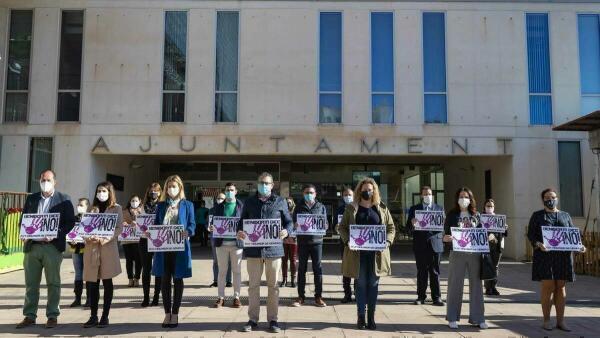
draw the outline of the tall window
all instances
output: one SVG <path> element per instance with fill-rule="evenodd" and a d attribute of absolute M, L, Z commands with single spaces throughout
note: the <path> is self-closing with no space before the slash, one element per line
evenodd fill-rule
<path fill-rule="evenodd" d="M 567 211 L 573 216 L 583 216 L 582 185 L 581 153 L 579 141 L 558 141 L 559 185 L 561 210 Z"/>
<path fill-rule="evenodd" d="M 579 14 L 578 19 L 579 43 L 580 73 L 581 85 L 581 113 L 586 114 L 600 109 L 600 15 L 596 14 Z"/>
<path fill-rule="evenodd" d="M 185 108 L 186 63 L 187 41 L 187 12 L 183 11 L 166 11 L 165 17 L 164 52 L 163 89 L 162 122 L 184 122 Z"/>
<path fill-rule="evenodd" d="M 80 10 L 68 10 L 62 12 L 60 52 L 59 71 L 58 99 L 57 118 L 58 121 L 79 121 L 80 107 L 82 53 L 83 43 L 83 30 L 84 12 Z"/>
<path fill-rule="evenodd" d="M 527 43 L 528 72 L 529 80 L 529 101 L 530 125 L 550 125 L 553 123 L 552 118 L 552 103 L 551 84 L 548 23 L 548 15 L 544 13 L 526 13 Z"/>
<path fill-rule="evenodd" d="M 339 12 L 321 12 L 319 34 L 320 39 L 319 46 L 319 123 L 342 123 L 342 14 Z"/>
<path fill-rule="evenodd" d="M 33 14 L 33 10 L 12 10 L 10 14 L 10 28 L 8 48 L 6 85 L 4 115 L 5 122 L 12 122 L 27 121 L 30 67 L 31 49 Z"/>
<path fill-rule="evenodd" d="M 234 11 L 219 11 L 217 14 L 216 57 L 215 96 L 215 122 L 237 122 L 238 100 L 238 60 L 239 52 L 239 13 Z"/>
<path fill-rule="evenodd" d="M 394 123 L 394 38 L 393 30 L 394 20 L 393 12 L 373 12 L 371 15 L 371 69 L 372 111 L 372 123 L 385 123 L 389 124 Z"/>
<path fill-rule="evenodd" d="M 32 193 L 40 191 L 39 182 L 39 175 L 41 171 L 52 167 L 53 149 L 53 139 L 49 137 L 34 137 L 30 139 L 29 158 L 29 165 L 28 169 L 29 173 L 28 191 Z"/>
<path fill-rule="evenodd" d="M 425 123 L 447 123 L 447 100 L 446 77 L 446 58 L 445 17 L 444 13 L 431 12 L 423 13 L 423 37 L 424 91 L 424 117 Z"/>

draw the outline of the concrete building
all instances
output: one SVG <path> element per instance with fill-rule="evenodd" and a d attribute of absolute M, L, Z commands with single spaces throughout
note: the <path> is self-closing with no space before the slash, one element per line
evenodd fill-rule
<path fill-rule="evenodd" d="M 317 183 L 320 195 L 332 211 L 338 206 L 341 186 L 353 184 L 362 175 L 374 175 L 381 183 L 384 199 L 402 225 L 405 211 L 418 200 L 419 185 L 432 185 L 438 201 L 451 209 L 456 189 L 464 185 L 472 188 L 481 208 L 485 197 L 495 198 L 498 212 L 507 215 L 511 228 L 505 255 L 521 260 L 526 252 L 525 230 L 530 214 L 542 206 L 538 193 L 548 185 L 560 189 L 561 208 L 570 212 L 578 226 L 585 221 L 596 164 L 585 134 L 551 131 L 553 127 L 600 108 L 600 1 L 331 1 L 284 1 L 4 0 L 0 2 L 0 102 L 1 116 L 0 190 L 36 191 L 38 171 L 49 165 L 56 170 L 61 190 L 75 197 L 92 197 L 96 183 L 108 179 L 117 184 L 122 204 L 132 193 L 143 194 L 147 185 L 175 172 L 183 177 L 188 195 L 209 197 L 227 181 L 237 182 L 244 196 L 253 192 L 258 172 L 273 171 L 281 194 L 299 196 L 301 183 Z M 598 212 L 596 198 L 592 201 L 592 220 Z"/>

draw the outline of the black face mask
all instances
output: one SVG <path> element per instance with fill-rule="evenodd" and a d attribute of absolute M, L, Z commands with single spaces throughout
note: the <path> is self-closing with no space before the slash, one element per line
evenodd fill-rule
<path fill-rule="evenodd" d="M 558 202 L 558 200 L 556 199 L 551 199 L 549 200 L 545 200 L 543 205 L 549 209 L 553 209 L 557 206 Z"/>
<path fill-rule="evenodd" d="M 373 192 L 369 191 L 362 191 L 361 194 L 361 198 L 364 200 L 370 200 L 373 195 Z"/>

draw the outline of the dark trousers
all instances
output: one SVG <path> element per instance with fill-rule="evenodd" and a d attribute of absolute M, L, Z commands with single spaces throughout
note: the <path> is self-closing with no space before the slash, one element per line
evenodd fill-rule
<path fill-rule="evenodd" d="M 374 312 L 376 307 L 378 292 L 379 278 L 375 273 L 375 251 L 361 251 L 360 253 L 359 276 L 356 282 L 355 294 L 357 306 L 357 311 L 358 315 L 365 315 L 366 306 L 370 312 Z"/>
<path fill-rule="evenodd" d="M 142 238 L 139 243 L 139 252 L 141 257 L 142 265 L 142 283 L 143 289 L 144 299 L 149 299 L 152 266 L 153 254 L 152 252 L 148 252 L 148 246 L 146 238 Z M 161 288 L 161 277 L 155 277 L 154 297 L 157 299 L 159 297 Z"/>
<path fill-rule="evenodd" d="M 140 279 L 142 267 L 140 255 L 140 249 L 138 243 L 127 243 L 123 244 L 123 248 L 125 255 L 126 264 L 126 268 L 128 279 Z"/>
<path fill-rule="evenodd" d="M 297 244 L 284 243 L 284 255 L 282 263 L 282 270 L 283 280 L 287 280 L 288 264 L 289 261 L 289 268 L 292 280 L 294 280 L 296 276 L 297 272 L 297 266 L 298 248 Z"/>
<path fill-rule="evenodd" d="M 496 276 L 498 276 L 499 270 L 499 264 L 502 254 L 501 242 L 502 238 L 501 240 L 495 243 L 490 243 L 490 254 L 494 265 L 496 270 Z M 497 285 L 497 277 L 490 280 L 485 280 L 484 283 L 486 291 L 495 289 Z M 498 239 L 498 235 L 497 236 Z"/>
<path fill-rule="evenodd" d="M 315 292 L 315 297 L 322 297 L 322 269 L 321 265 L 322 253 L 322 243 L 318 244 L 298 244 L 298 254 L 299 258 L 298 275 L 298 293 L 300 298 L 305 298 L 306 275 L 308 264 L 308 260 L 310 257 L 312 264 L 312 268 L 314 276 Z"/>
<path fill-rule="evenodd" d="M 351 286 L 352 278 L 350 277 L 343 276 L 342 281 L 344 293 L 345 298 L 350 298 L 352 295 L 352 288 Z M 340 240 L 341 257 L 343 258 L 344 248 L 345 250 L 346 245 Z M 356 287 L 356 279 L 355 281 L 355 289 Z"/>
<path fill-rule="evenodd" d="M 202 246 L 208 246 L 208 242 L 210 238 L 210 234 L 206 228 L 206 225 L 202 224 L 197 224 L 196 230 L 197 228 L 198 230 L 198 236 Z"/>
<path fill-rule="evenodd" d="M 181 304 L 184 286 L 183 279 L 175 277 L 176 252 L 164 252 L 164 263 L 162 280 L 163 306 L 166 314 L 178 314 L 179 309 Z M 171 288 L 171 280 L 173 280 L 174 288 L 173 292 Z M 173 299 L 171 302 L 171 296 L 173 294 Z"/>
<path fill-rule="evenodd" d="M 432 300 L 441 300 L 440 282 L 439 278 L 440 272 L 440 266 L 441 254 L 433 251 L 429 242 L 425 250 L 414 251 L 417 268 L 417 291 L 418 299 L 422 300 L 426 300 L 426 295 L 428 283 L 428 279 L 430 285 Z"/>
<path fill-rule="evenodd" d="M 96 282 L 86 282 L 87 287 L 89 292 L 90 302 L 91 316 L 96 317 L 98 311 L 100 294 L 99 293 L 99 289 L 100 279 Z M 112 279 L 103 279 L 102 282 L 104 290 L 103 301 L 103 310 L 102 317 L 108 317 L 113 297 L 114 290 L 113 285 Z"/>

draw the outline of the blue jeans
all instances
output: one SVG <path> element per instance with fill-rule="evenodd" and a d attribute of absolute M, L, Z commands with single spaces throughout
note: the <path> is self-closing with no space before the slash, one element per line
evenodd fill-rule
<path fill-rule="evenodd" d="M 72 256 L 72 260 L 75 272 L 75 281 L 82 281 L 83 279 L 83 253 L 73 253 Z"/>
<path fill-rule="evenodd" d="M 375 273 L 375 251 L 361 251 L 360 254 L 359 275 L 358 279 L 356 279 L 355 294 L 358 315 L 365 315 L 366 305 L 370 311 L 375 311 L 378 293 L 379 278 Z"/>
<path fill-rule="evenodd" d="M 219 271 L 217 258 L 215 242 L 213 238 L 211 236 L 211 243 L 212 259 L 213 265 L 212 263 L 213 277 L 213 282 L 217 283 L 218 279 L 218 273 Z M 228 268 L 226 278 L 226 283 L 231 283 L 232 281 L 231 260 L 229 260 L 228 264 Z"/>

